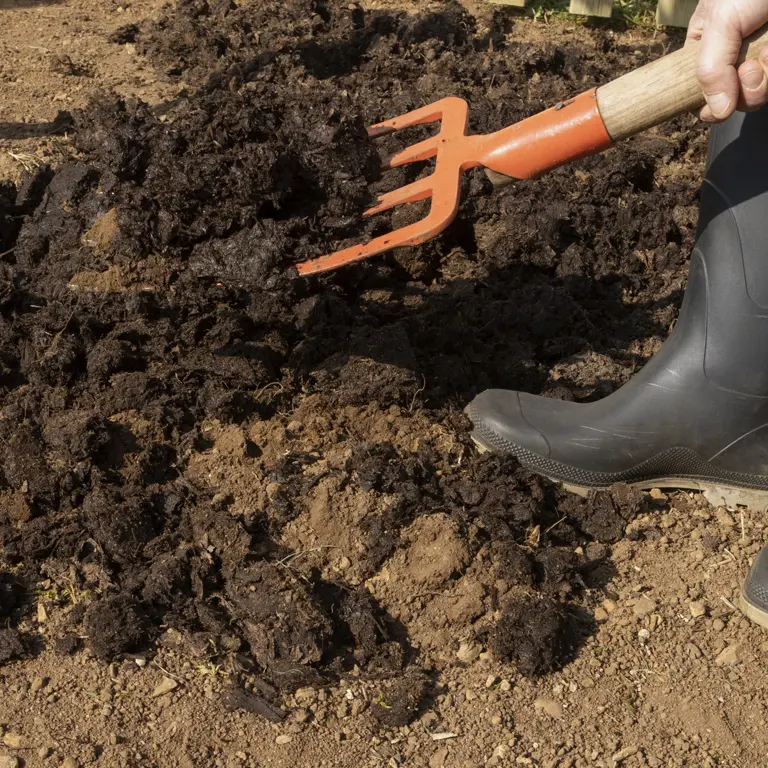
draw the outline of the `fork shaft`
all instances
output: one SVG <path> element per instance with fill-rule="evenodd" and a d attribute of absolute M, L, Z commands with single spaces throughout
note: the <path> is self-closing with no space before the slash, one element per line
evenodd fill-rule
<path fill-rule="evenodd" d="M 598 108 L 596 93 L 594 89 L 545 111 L 490 135 L 474 137 L 476 148 L 473 160 L 496 174 L 515 179 L 533 178 L 576 159 L 600 152 L 611 146 L 611 138 Z"/>

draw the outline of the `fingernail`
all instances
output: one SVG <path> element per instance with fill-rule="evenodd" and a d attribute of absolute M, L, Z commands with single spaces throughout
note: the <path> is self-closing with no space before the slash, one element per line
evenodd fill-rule
<path fill-rule="evenodd" d="M 723 92 L 714 94 L 706 95 L 707 102 L 714 116 L 718 118 L 723 117 L 728 113 L 730 106 L 730 100 L 727 94 Z"/>
<path fill-rule="evenodd" d="M 765 73 L 761 70 L 750 70 L 741 77 L 741 81 L 745 89 L 753 91 L 761 89 L 765 82 Z"/>

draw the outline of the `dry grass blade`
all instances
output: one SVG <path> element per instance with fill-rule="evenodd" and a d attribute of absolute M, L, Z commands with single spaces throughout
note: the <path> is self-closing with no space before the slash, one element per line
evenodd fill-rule
<path fill-rule="evenodd" d="M 15 153 L 11 151 L 6 152 L 10 157 L 21 165 L 27 172 L 32 173 L 38 168 L 44 165 L 44 161 L 35 155 L 24 153 Z"/>

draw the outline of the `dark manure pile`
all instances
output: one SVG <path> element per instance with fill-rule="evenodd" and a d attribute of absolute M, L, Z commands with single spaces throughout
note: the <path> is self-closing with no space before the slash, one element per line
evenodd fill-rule
<path fill-rule="evenodd" d="M 544 178 L 494 193 L 482 173 L 468 175 L 460 218 L 438 240 L 307 282 L 292 277 L 292 264 L 412 221 L 422 210 L 410 206 L 362 223 L 359 214 L 377 192 L 415 180 L 423 165 L 382 176 L 364 126 L 448 95 L 461 95 L 472 104 L 472 129 L 493 131 L 661 54 L 662 41 L 636 49 L 604 29 L 554 43 L 520 42 L 515 20 L 495 11 L 479 21 L 450 1 L 437 13 L 367 12 L 346 0 L 233 3 L 223 0 L 180 0 L 161 20 L 117 31 L 114 45 L 132 42 L 180 90 L 176 100 L 153 106 L 106 94 L 72 116 L 71 159 L 0 188 L 0 388 L 0 544 L 0 663 L 38 650 L 28 617 L 37 591 L 66 610 L 55 645 L 62 654 L 85 646 L 106 661 L 172 642 L 259 679 L 259 696 L 235 688 L 228 699 L 272 719 L 281 717 L 273 693 L 325 681 L 352 668 L 409 690 L 395 694 L 402 712 L 380 707 L 383 721 L 408 721 L 434 668 L 407 630 L 407 621 L 366 586 L 407 548 L 405 531 L 440 518 L 467 544 L 450 578 L 460 577 L 478 557 L 495 580 L 482 594 L 489 618 L 475 616 L 470 627 L 476 639 L 529 675 L 543 674 L 568 662 L 590 630 L 588 607 L 610 571 L 607 545 L 619 538 L 642 500 L 625 488 L 579 500 L 504 459 L 474 454 L 460 410 L 475 393 L 494 385 L 580 400 L 603 396 L 621 384 L 654 351 L 674 320 L 695 224 L 695 189 L 668 170 L 685 156 L 699 169 L 705 140 L 689 120 Z M 319 547 L 301 550 L 290 543 L 321 489 L 331 510 L 348 498 L 365 499 L 371 511 L 355 520 L 367 545 L 353 555 L 350 574 L 330 576 Z M 453 441 L 444 451 L 428 440 L 386 439 L 347 427 L 351 413 L 415 436 L 434 425 Z M 200 473 L 200 457 L 215 454 L 242 478 L 240 496 L 216 472 Z M 246 435 L 230 455 L 211 434 Z"/>

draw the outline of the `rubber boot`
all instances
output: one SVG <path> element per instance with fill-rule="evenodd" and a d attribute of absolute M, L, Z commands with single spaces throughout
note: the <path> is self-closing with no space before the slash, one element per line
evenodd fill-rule
<path fill-rule="evenodd" d="M 758 555 L 751 568 L 743 587 L 740 602 L 740 608 L 746 616 L 761 626 L 768 628 L 768 547 L 764 547 Z"/>
<path fill-rule="evenodd" d="M 748 115 L 739 114 L 712 129 L 696 245 L 691 260 L 688 286 L 676 327 L 660 350 L 631 381 L 606 398 L 595 403 L 577 404 L 506 390 L 488 390 L 477 397 L 466 409 L 473 423 L 473 438 L 480 448 L 515 455 L 522 464 L 579 492 L 623 482 L 646 490 L 654 487 L 702 490 L 714 504 L 743 505 L 761 509 L 768 507 L 768 140 L 768 108 Z"/>

